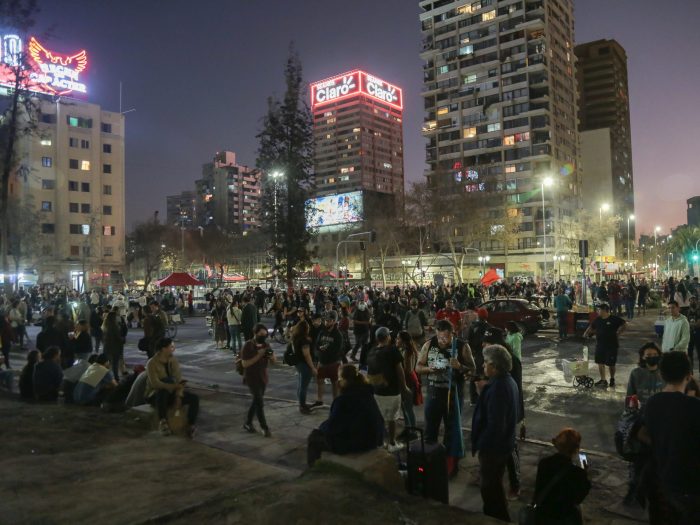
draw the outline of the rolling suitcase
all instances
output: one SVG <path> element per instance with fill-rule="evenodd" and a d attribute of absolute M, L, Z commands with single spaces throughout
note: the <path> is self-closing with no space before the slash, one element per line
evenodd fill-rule
<path fill-rule="evenodd" d="M 418 433 L 420 438 L 410 442 L 407 436 L 407 476 L 406 480 L 408 493 L 448 504 L 449 500 L 448 479 L 446 451 L 442 443 L 425 443 L 422 429 L 408 426 L 406 435 L 410 436 L 409 431 Z"/>

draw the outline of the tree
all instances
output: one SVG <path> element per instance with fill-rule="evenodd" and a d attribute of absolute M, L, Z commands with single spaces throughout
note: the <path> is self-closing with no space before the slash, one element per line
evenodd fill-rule
<path fill-rule="evenodd" d="M 672 253 L 674 257 L 674 263 L 678 268 L 681 259 L 686 262 L 690 271 L 694 272 L 695 266 L 693 256 L 697 254 L 695 251 L 696 246 L 700 247 L 700 228 L 696 226 L 686 225 L 679 227 L 673 231 L 673 234 L 668 243 L 668 247 L 669 253 Z"/>
<path fill-rule="evenodd" d="M 306 202 L 312 187 L 311 174 L 313 163 L 313 142 L 311 114 L 306 101 L 306 90 L 302 78 L 301 61 L 291 45 L 285 71 L 286 92 L 281 102 L 272 97 L 268 98 L 268 109 L 263 121 L 262 129 L 257 136 L 259 143 L 257 165 L 266 175 L 261 203 L 263 230 L 272 239 L 271 248 L 278 266 L 283 268 L 286 280 L 290 286 L 298 272 L 310 264 L 311 256 L 307 246 L 313 235 L 306 225 Z M 268 176 L 275 171 L 282 173 L 282 184 Z"/>
<path fill-rule="evenodd" d="M 10 236 L 8 212 L 11 206 L 9 189 L 11 176 L 18 165 L 17 144 L 20 138 L 35 131 L 38 111 L 37 99 L 31 95 L 28 89 L 31 69 L 28 64 L 26 53 L 19 52 L 13 55 L 3 57 L 1 73 L 12 82 L 9 94 L 1 99 L 0 133 L 0 257 L 3 271 L 5 275 L 9 274 L 9 264 L 8 260 Z M 10 27 L 24 35 L 35 23 L 34 19 L 39 11 L 35 0 L 0 0 L 0 21 L 4 27 Z M 5 283 L 6 288 L 10 285 L 7 279 Z"/>
<path fill-rule="evenodd" d="M 163 266 L 165 261 L 176 256 L 176 252 L 173 241 L 178 232 L 170 226 L 161 224 L 155 220 L 138 223 L 129 237 L 127 243 L 129 247 L 126 260 L 131 264 L 138 263 L 142 264 L 144 275 L 144 291 Z"/>
<path fill-rule="evenodd" d="M 20 268 L 22 261 L 27 265 L 31 265 L 39 258 L 40 218 L 30 201 L 22 202 L 13 197 L 8 204 L 7 222 L 8 242 L 8 254 L 13 259 L 15 276 L 20 273 Z M 18 278 L 15 284 L 17 289 L 19 282 Z"/>

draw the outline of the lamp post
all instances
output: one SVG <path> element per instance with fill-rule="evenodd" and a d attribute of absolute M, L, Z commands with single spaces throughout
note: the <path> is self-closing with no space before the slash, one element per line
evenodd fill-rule
<path fill-rule="evenodd" d="M 632 214 L 628 216 L 627 221 L 627 259 L 631 261 L 631 253 L 630 234 L 630 221 L 634 221 L 636 217 Z"/>
<path fill-rule="evenodd" d="M 482 278 L 485 274 L 485 268 L 486 264 L 490 261 L 490 256 L 488 255 L 484 255 L 486 256 L 479 256 L 478 259 L 480 263 L 480 264 L 483 268 L 482 273 Z"/>
<path fill-rule="evenodd" d="M 546 220 L 545 201 L 545 197 L 544 190 L 545 186 L 551 187 L 553 183 L 553 179 L 550 177 L 546 177 L 542 180 L 541 187 L 542 204 L 543 226 L 543 281 L 546 281 L 547 272 L 547 268 L 546 239 Z"/>
<path fill-rule="evenodd" d="M 656 226 L 654 230 L 654 240 L 655 246 L 654 244 L 655 254 L 655 263 L 654 278 L 658 280 L 658 251 L 657 234 L 661 231 L 661 227 L 660 226 Z"/>
<path fill-rule="evenodd" d="M 411 264 L 410 260 L 405 259 L 401 261 L 402 267 L 402 278 L 403 286 L 405 289 L 406 285 L 406 267 Z"/>
<path fill-rule="evenodd" d="M 667 275 L 670 275 L 670 260 L 673 260 L 674 258 L 674 254 L 670 252 L 668 252 L 667 255 Z"/>
<path fill-rule="evenodd" d="M 279 271 L 277 263 L 278 237 L 278 180 L 284 176 L 284 173 L 279 171 L 270 172 L 270 177 L 273 179 L 274 189 L 273 199 L 274 203 L 274 241 L 273 260 L 273 264 L 275 275 L 275 282 L 274 287 L 277 288 Z"/>
<path fill-rule="evenodd" d="M 562 254 L 563 255 L 559 255 L 555 254 L 553 257 L 553 261 L 559 264 L 558 265 L 557 271 L 559 279 L 561 280 L 561 261 L 565 260 L 566 256 Z"/>

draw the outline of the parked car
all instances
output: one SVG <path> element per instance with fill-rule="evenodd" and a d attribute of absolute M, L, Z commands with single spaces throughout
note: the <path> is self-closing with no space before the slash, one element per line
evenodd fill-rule
<path fill-rule="evenodd" d="M 543 327 L 545 322 L 549 317 L 549 312 L 530 303 L 524 299 L 509 299 L 498 299 L 485 302 L 479 305 L 488 311 L 488 322 L 497 327 L 505 330 L 506 326 L 509 321 L 515 322 L 519 327 L 523 334 L 534 333 Z"/>

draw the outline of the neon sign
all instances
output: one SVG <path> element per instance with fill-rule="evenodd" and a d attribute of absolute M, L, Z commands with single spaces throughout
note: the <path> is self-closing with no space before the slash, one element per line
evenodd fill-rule
<path fill-rule="evenodd" d="M 87 68 L 87 54 L 84 49 L 71 55 L 65 55 L 46 49 L 35 37 L 31 37 L 27 46 L 25 60 L 26 66 L 29 70 L 27 85 L 22 87 L 34 92 L 58 96 L 65 95 L 73 92 L 80 93 L 87 93 L 86 83 L 81 82 L 80 74 Z M 24 47 L 21 38 L 13 34 L 1 36 L 0 55 L 0 85 L 13 87 L 15 83 L 15 73 L 12 68 L 21 67 L 21 59 Z"/>
<path fill-rule="evenodd" d="M 402 89 L 395 86 L 363 71 L 356 70 L 311 84 L 311 103 L 314 107 L 362 94 L 369 96 L 396 109 L 402 109 Z"/>

